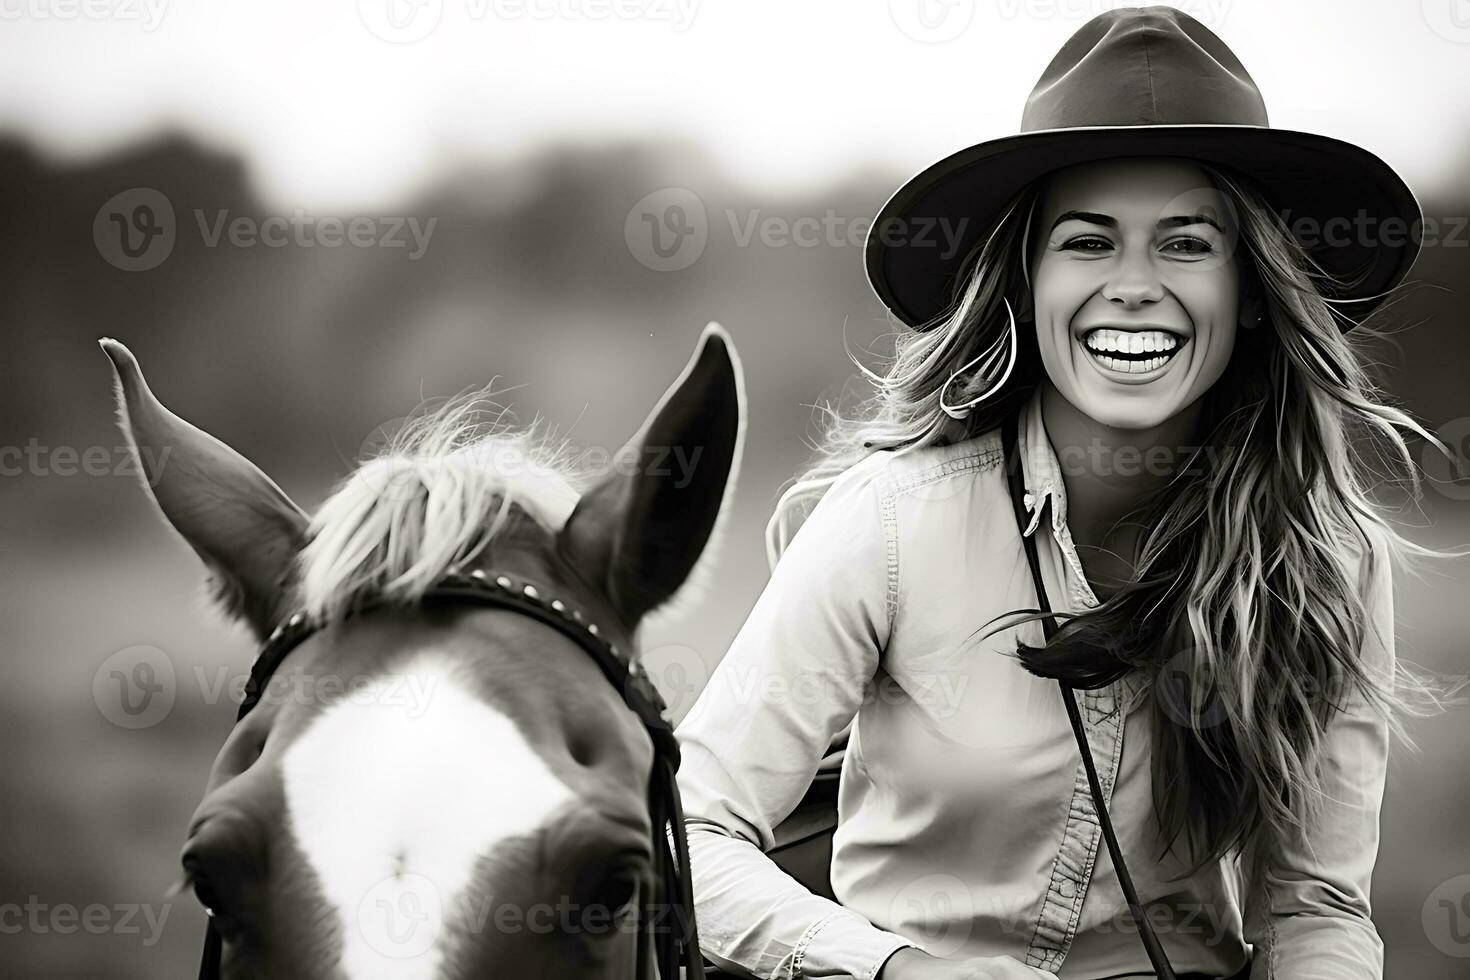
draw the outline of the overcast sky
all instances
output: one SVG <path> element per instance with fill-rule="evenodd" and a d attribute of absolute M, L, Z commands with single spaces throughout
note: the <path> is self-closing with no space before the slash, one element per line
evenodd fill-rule
<path fill-rule="evenodd" d="M 0 0 L 0 129 L 21 132 L 52 153 L 78 157 L 103 152 L 173 124 L 218 147 L 244 153 L 260 192 L 281 205 L 382 204 L 404 197 L 466 159 L 516 157 L 552 139 L 682 135 L 704 145 L 736 179 L 762 187 L 809 188 L 868 161 L 910 172 L 963 145 L 1016 131 L 1025 96 L 1056 49 L 1090 16 L 1123 3 L 1078 0 L 414 0 Z M 1419 192 L 1460 179 L 1470 154 L 1470 0 L 1191 0 L 1172 4 L 1197 16 L 1230 43 L 1263 90 L 1274 126 L 1321 132 L 1360 143 L 1389 160 Z"/>

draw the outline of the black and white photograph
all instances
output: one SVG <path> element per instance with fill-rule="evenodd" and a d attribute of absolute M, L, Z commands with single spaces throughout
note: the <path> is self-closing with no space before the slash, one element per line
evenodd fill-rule
<path fill-rule="evenodd" d="M 1470 968 L 1470 1 L 1446 0 L 263 0 L 0 0 L 0 979 L 53 980 L 1466 980 Z"/>

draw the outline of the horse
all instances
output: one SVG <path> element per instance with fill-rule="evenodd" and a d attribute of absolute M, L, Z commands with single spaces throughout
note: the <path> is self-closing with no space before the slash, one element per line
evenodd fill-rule
<path fill-rule="evenodd" d="M 746 421 L 742 374 L 731 337 L 710 323 L 682 372 L 611 464 L 589 475 L 528 430 L 486 432 L 465 400 L 431 414 L 354 470 L 309 518 L 265 473 L 235 450 L 175 415 L 153 395 L 132 352 L 113 339 L 99 341 L 113 368 L 119 420 L 157 510 L 205 563 L 217 600 L 262 646 L 239 719 L 217 756 L 181 853 L 184 876 L 210 918 L 203 976 L 439 980 L 489 976 L 621 980 L 702 974 L 687 888 L 687 855 L 668 753 L 673 735 L 631 639 L 645 615 L 680 593 L 717 528 L 739 463 Z M 661 924 L 651 921 L 671 908 L 685 913 Z"/>

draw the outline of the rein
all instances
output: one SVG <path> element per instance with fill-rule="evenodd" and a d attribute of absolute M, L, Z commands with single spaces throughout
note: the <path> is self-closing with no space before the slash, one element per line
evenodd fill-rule
<path fill-rule="evenodd" d="M 1140 940 L 1159 980 L 1175 980 L 1176 975 L 1148 917 L 1146 906 L 1140 901 L 1115 834 L 1073 689 L 1065 680 L 1058 679 L 1072 731 L 1080 751 L 1092 801 L 1109 855 L 1131 914 L 1139 926 Z M 1040 610 L 1046 616 L 1042 620 L 1044 636 L 1049 643 L 1058 630 L 1041 575 L 1035 537 L 1026 534 L 1027 518 L 1023 505 L 1024 493 L 1022 463 L 1017 454 L 1019 418 L 1013 412 L 1003 424 L 1002 443 L 1010 494 Z"/>
<path fill-rule="evenodd" d="M 637 977 L 678 980 L 682 964 L 685 980 L 703 980 L 705 975 L 697 938 L 687 842 L 681 802 L 675 778 L 681 755 L 662 697 L 628 646 L 621 646 L 577 607 L 550 595 L 526 578 L 477 570 L 448 573 L 422 596 L 421 606 L 466 605 L 506 609 L 528 616 L 566 635 L 590 656 L 642 723 L 655 749 L 647 802 L 651 819 L 657 895 L 641 909 Z M 297 611 L 273 631 L 258 652 L 236 720 L 237 725 L 260 700 L 268 682 L 291 651 L 322 627 Z M 223 940 L 211 920 L 208 925 L 199 980 L 219 980 Z M 384 603 L 368 604 L 360 612 L 382 607 Z"/>

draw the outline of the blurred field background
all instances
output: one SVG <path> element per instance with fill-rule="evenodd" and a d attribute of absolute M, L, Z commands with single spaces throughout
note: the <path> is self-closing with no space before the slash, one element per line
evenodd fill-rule
<path fill-rule="evenodd" d="M 677 120 L 662 134 L 536 137 L 522 151 L 495 159 L 448 154 L 424 181 L 374 199 L 343 166 L 352 204 L 299 193 L 248 149 L 182 120 L 148 120 L 123 138 L 62 148 L 24 121 L 41 95 L 6 88 L 0 134 L 0 446 L 29 453 L 0 480 L 0 905 L 108 908 L 106 929 L 21 926 L 0 917 L 0 977 L 148 977 L 193 975 L 204 920 L 192 898 L 166 899 L 186 825 L 235 706 L 210 694 L 218 680 L 247 672 L 253 647 L 203 606 L 196 557 L 162 525 L 122 461 L 106 362 L 94 341 L 107 334 L 132 346 L 160 399 L 253 459 L 310 510 L 380 431 L 421 401 L 498 379 L 519 422 L 541 419 L 581 446 L 620 447 L 685 362 L 704 323 L 718 319 L 732 334 L 745 366 L 749 409 L 746 450 L 728 527 L 705 598 L 646 631 L 647 660 L 682 715 L 766 581 L 761 532 L 779 488 L 807 456 L 815 401 L 857 389 L 843 349 L 883 351 L 892 327 L 866 285 L 857 245 L 840 237 L 871 215 L 903 178 L 936 156 L 925 145 L 850 154 L 826 170 L 807 161 L 794 181 L 752 177 L 749 160 Z M 1393 758 L 1373 897 L 1391 979 L 1440 980 L 1470 976 L 1470 709 L 1464 702 L 1413 728 L 1422 752 Z M 1451 151 L 1405 168 L 1428 216 L 1461 221 L 1459 236 L 1424 251 L 1413 277 L 1424 285 L 1378 321 L 1403 331 L 1379 352 L 1381 378 L 1398 401 L 1465 454 L 1470 447 L 1470 329 L 1465 308 L 1470 256 L 1470 115 L 1442 114 L 1437 139 Z M 209 245 L 198 218 L 291 216 L 298 206 L 311 218 L 408 217 L 436 223 L 421 257 L 408 248 Z M 1467 561 L 1397 579 L 1398 655 L 1446 675 L 1467 672 Z M 161 650 L 174 670 L 175 705 L 157 725 L 129 731 L 104 717 L 93 687 L 108 657 L 140 644 Z M 176 241 L 160 265 L 132 273 L 110 262 L 92 232 L 109 201 L 136 188 L 154 188 L 172 205 Z M 1436 483 L 1415 506 L 1390 486 L 1381 494 L 1418 540 L 1443 547 L 1470 543 L 1470 481 L 1452 482 L 1445 462 L 1420 454 Z M 655 203 L 698 201 L 708 236 L 701 255 L 683 267 L 658 272 L 634 234 L 651 194 Z M 1011 130 L 1020 99 L 1007 95 L 981 127 L 919 112 L 943 150 Z M 1005 27 L 1042 34 L 1009 90 L 1025 93 L 1055 46 L 1082 20 Z M 1337 135 L 1375 81 L 1288 121 Z M 985 33 L 925 47 L 925 58 L 982 61 L 1005 43 Z M 1266 16 L 1260 3 L 1219 29 L 1253 69 L 1251 17 Z M 1451 43 L 1420 25 L 1395 56 L 1409 63 Z M 802 218 L 842 229 L 810 246 L 778 237 Z M 517 115 L 567 96 L 537 91 L 534 77 L 515 80 Z M 765 134 L 800 156 L 806 135 L 795 125 Z M 770 218 L 778 236 L 741 243 L 744 230 Z M 1310 4 L 1330 44 L 1336 8 Z M 860 115 L 862 81 L 832 111 Z M 593 88 L 598 80 L 570 66 L 548 67 Z M 1362 122 L 1367 146 L 1374 126 L 1401 126 L 1388 114 Z M 1308 73 L 1277 64 L 1280 87 Z M 878 63 L 878 48 L 833 71 Z M 75 472 L 89 449 L 100 473 Z M 817 48 L 824 27 L 799 22 Z M 750 50 L 746 69 L 762 71 L 762 52 Z M 142 907 L 125 928 L 117 909 Z M 1379 15 L 1359 5 L 1356 21 Z"/>

